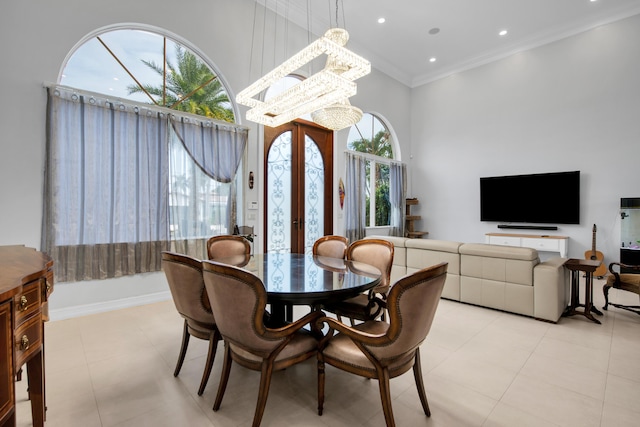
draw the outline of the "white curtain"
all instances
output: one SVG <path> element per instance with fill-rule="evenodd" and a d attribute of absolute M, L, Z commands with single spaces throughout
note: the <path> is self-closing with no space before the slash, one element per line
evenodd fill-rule
<path fill-rule="evenodd" d="M 363 157 L 346 151 L 345 156 L 346 168 L 345 191 L 345 235 L 351 242 L 365 238 L 366 192 L 366 178 L 365 161 Z"/>
<path fill-rule="evenodd" d="M 391 212 L 390 225 L 390 235 L 395 236 L 405 236 L 405 224 L 406 212 L 405 208 L 406 198 L 406 164 L 392 162 L 390 165 L 390 183 L 389 181 L 390 191 L 389 193 L 390 197 Z"/>
<path fill-rule="evenodd" d="M 170 248 L 170 156 L 179 150 L 169 150 L 170 128 L 166 109 L 106 97 L 102 95 L 59 86 L 47 87 L 47 137 L 42 234 L 42 248 L 54 258 L 56 279 L 61 282 L 107 278 L 160 270 L 161 252 Z M 221 160 L 222 166 L 209 166 L 218 153 L 209 149 L 201 158 L 199 152 L 194 149 L 193 161 L 203 163 L 198 168 L 214 170 L 215 175 L 229 182 L 234 174 L 246 142 L 246 129 L 230 124 L 224 132 L 243 134 L 239 139 L 230 138 L 230 143 L 242 146 Z M 197 211 L 207 200 L 200 200 L 192 205 Z M 211 140 L 203 139 L 203 144 L 209 144 Z M 233 193 L 232 186 L 227 196 Z M 190 131 L 181 133 L 185 137 Z"/>
<path fill-rule="evenodd" d="M 208 120 L 172 116 L 171 120 L 170 133 L 170 165 L 171 193 L 170 209 L 172 250 L 200 258 L 206 258 L 206 242 L 212 235 L 232 234 L 236 221 L 236 201 L 234 180 L 246 146 L 248 135 L 247 129 L 227 124 L 216 123 Z"/>
<path fill-rule="evenodd" d="M 72 281 L 104 278 L 160 270 L 160 252 L 168 247 L 168 170 L 166 137 L 167 121 L 161 113 L 96 96 L 78 93 L 61 87 L 48 88 L 47 151 L 45 178 L 42 248 L 54 258 L 57 281 Z"/>
<path fill-rule="evenodd" d="M 366 162 L 371 162 L 370 170 L 376 170 L 375 163 L 388 164 L 389 168 L 390 229 L 389 234 L 393 236 L 404 236 L 406 214 L 405 210 L 406 190 L 406 164 L 388 159 L 347 151 L 345 155 L 346 170 L 345 193 L 345 235 L 352 241 L 364 238 L 366 234 Z M 370 190 L 373 198 L 375 197 L 376 188 Z"/>

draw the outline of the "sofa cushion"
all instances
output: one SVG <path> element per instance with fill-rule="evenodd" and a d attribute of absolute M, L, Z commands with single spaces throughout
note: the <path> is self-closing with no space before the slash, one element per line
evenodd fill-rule
<path fill-rule="evenodd" d="M 536 249 L 520 247 L 484 244 L 476 243 L 465 243 L 460 246 L 459 251 L 462 254 L 473 255 L 485 257 L 523 260 L 530 261 L 538 259 L 538 253 Z"/>
<path fill-rule="evenodd" d="M 511 283 L 530 286 L 533 286 L 533 269 L 538 263 L 538 259 L 529 261 L 468 255 L 461 255 L 461 275 L 494 281 Z"/>
<path fill-rule="evenodd" d="M 454 242 L 433 240 L 413 239 L 406 240 L 407 252 L 407 273 L 416 271 L 428 266 L 437 264 L 441 262 L 449 262 L 448 275 L 460 275 L 460 262 L 458 249 L 462 243 Z"/>
<path fill-rule="evenodd" d="M 408 248 L 415 248 L 446 252 L 456 253 L 457 254 L 462 243 L 450 241 L 446 241 L 427 239 L 407 239 L 405 242 L 405 246 Z"/>

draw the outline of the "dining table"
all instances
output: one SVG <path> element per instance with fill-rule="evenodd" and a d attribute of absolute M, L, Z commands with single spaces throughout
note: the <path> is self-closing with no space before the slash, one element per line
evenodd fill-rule
<path fill-rule="evenodd" d="M 277 325 L 293 321 L 293 305 L 307 305 L 313 310 L 320 309 L 324 303 L 333 303 L 348 299 L 375 287 L 380 283 L 381 273 L 376 267 L 362 262 L 306 254 L 288 253 L 261 253 L 263 254 L 243 255 L 216 259 L 215 261 L 236 266 L 252 272 L 261 279 L 265 287 L 270 308 L 271 323 Z"/>

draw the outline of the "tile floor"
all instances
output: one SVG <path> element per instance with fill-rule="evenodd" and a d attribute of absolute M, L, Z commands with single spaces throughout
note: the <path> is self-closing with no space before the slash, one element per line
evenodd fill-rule
<path fill-rule="evenodd" d="M 395 422 L 400 426 L 640 426 L 640 315 L 613 308 L 603 314 L 602 325 L 593 324 L 581 316 L 563 318 L 555 324 L 449 301 L 441 300 L 431 333 L 421 348 L 425 384 L 432 412 L 431 419 L 423 415 L 411 372 L 391 381 Z M 220 346 L 208 387 L 202 397 L 196 395 L 207 349 L 206 343 L 192 338 L 184 366 L 178 378 L 172 375 L 180 343 L 182 323 L 171 301 L 61 321 L 46 323 L 47 427 L 208 426 L 250 426 L 254 411 L 260 374 L 234 365 L 224 400 L 218 413 L 211 411 L 223 359 Z M 327 387 L 324 416 L 316 415 L 316 365 L 314 359 L 274 375 L 262 426 L 384 426 L 377 382 L 356 377 L 327 366 Z M 18 426 L 31 426 L 29 404 L 26 399 L 25 380 L 18 384 Z M 611 290 L 613 302 L 639 303 L 637 295 Z M 594 287 L 597 305 L 602 306 L 601 282 Z"/>

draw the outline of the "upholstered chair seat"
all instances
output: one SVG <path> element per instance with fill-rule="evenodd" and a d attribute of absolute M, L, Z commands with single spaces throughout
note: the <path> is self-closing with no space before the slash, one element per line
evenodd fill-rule
<path fill-rule="evenodd" d="M 365 321 L 374 319 L 384 313 L 386 296 L 391 286 L 390 278 L 394 255 L 394 246 L 391 242 L 380 239 L 366 239 L 353 242 L 347 249 L 346 258 L 350 260 L 362 262 L 376 267 L 381 273 L 379 285 L 367 293 L 333 304 L 324 305 L 323 309 L 337 315 L 339 320 L 343 317 L 350 318 L 352 326 L 355 320 Z"/>
<path fill-rule="evenodd" d="M 215 357 L 218 343 L 221 337 L 219 333 L 206 291 L 203 279 L 201 261 L 186 255 L 169 252 L 162 252 L 162 267 L 165 273 L 173 300 L 178 312 L 184 320 L 182 343 L 173 376 L 178 376 L 184 361 L 191 336 L 209 341 L 209 348 L 204 371 L 198 391 L 198 395 L 202 395 L 208 381 Z"/>
<path fill-rule="evenodd" d="M 317 340 L 311 334 L 303 329 L 299 334 L 295 334 L 287 344 L 276 356 L 273 362 L 275 371 L 292 365 L 292 361 L 297 359 L 301 354 L 310 353 L 313 355 L 317 349 Z M 242 358 L 247 363 L 252 363 L 261 364 L 265 358 L 251 351 L 245 350 L 240 346 L 229 343 L 231 350 L 237 358 Z"/>
<path fill-rule="evenodd" d="M 399 280 L 390 290 L 387 301 L 389 321 L 372 320 L 350 327 L 330 317 L 324 317 L 318 322 L 326 324 L 329 328 L 328 332 L 321 342 L 318 356 L 318 414 L 322 415 L 324 407 L 325 377 L 325 364 L 329 364 L 341 370 L 364 377 L 378 380 L 383 410 L 387 427 L 395 426 L 391 402 L 390 379 L 398 376 L 413 368 L 415 382 L 424 412 L 427 416 L 431 415 L 423 382 L 420 360 L 420 346 L 430 330 L 446 279 L 447 263 L 442 263 L 414 273 Z"/>
<path fill-rule="evenodd" d="M 267 301 L 267 292 L 260 278 L 248 271 L 232 266 L 212 261 L 203 261 L 203 271 L 205 284 L 212 308 L 216 314 L 218 328 L 225 342 L 224 364 L 213 411 L 219 410 L 225 393 L 233 361 L 246 368 L 260 371 L 260 383 L 257 402 L 252 425 L 256 427 L 260 425 L 265 408 L 273 371 L 281 370 L 308 359 L 317 353 L 317 339 L 302 327 L 313 323 L 324 314 L 320 312 L 313 312 L 294 322 L 278 328 L 270 328 L 265 325 L 263 314 Z"/>

